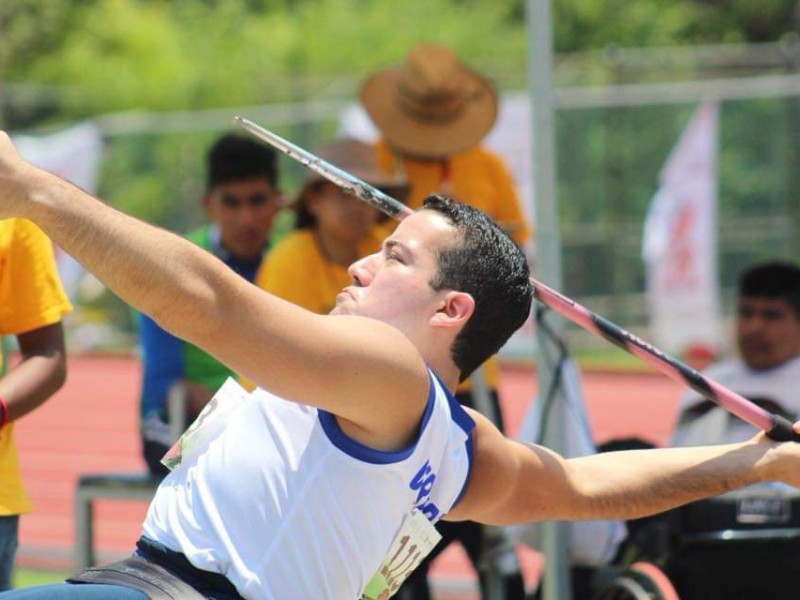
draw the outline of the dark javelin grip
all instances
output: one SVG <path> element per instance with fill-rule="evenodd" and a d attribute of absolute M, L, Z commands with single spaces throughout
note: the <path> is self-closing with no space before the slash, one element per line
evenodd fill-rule
<path fill-rule="evenodd" d="M 795 432 L 793 428 L 793 423 L 787 419 L 779 415 L 771 414 L 772 428 L 766 431 L 766 435 L 771 439 L 779 442 L 788 441 L 800 442 L 800 435 Z"/>
<path fill-rule="evenodd" d="M 770 413 L 754 405 L 737 404 L 729 398 L 722 398 L 714 389 L 707 378 L 696 371 L 641 340 L 604 318 L 597 315 L 592 315 L 592 319 L 598 331 L 605 339 L 624 350 L 631 352 L 633 347 L 639 348 L 668 365 L 677 372 L 686 383 L 690 387 L 702 396 L 718 404 L 742 418 L 746 421 L 763 429 L 769 438 L 776 441 L 791 441 L 800 442 L 800 435 L 794 432 L 792 422 L 782 416 Z M 761 412 L 754 418 L 753 411 Z"/>
<path fill-rule="evenodd" d="M 769 413 L 759 406 L 699 373 L 669 356 L 608 320 L 592 312 L 556 291 L 537 281 L 532 278 L 536 298 L 560 314 L 626 351 L 640 358 L 671 378 L 688 385 L 702 396 L 722 407 L 771 436 L 783 439 L 799 439 L 791 431 L 791 425 Z"/>
<path fill-rule="evenodd" d="M 735 407 L 719 399 L 719 396 L 709 384 L 709 380 L 695 370 L 669 357 L 665 356 L 680 373 L 690 387 L 708 399 L 714 401 L 741 417 Z M 767 436 L 772 440 L 781 442 L 788 441 L 800 442 L 800 434 L 795 433 L 793 429 L 793 423 L 781 415 L 771 413 L 758 407 L 768 418 L 767 424 L 762 428 Z M 752 422 L 749 418 L 744 420 Z"/>

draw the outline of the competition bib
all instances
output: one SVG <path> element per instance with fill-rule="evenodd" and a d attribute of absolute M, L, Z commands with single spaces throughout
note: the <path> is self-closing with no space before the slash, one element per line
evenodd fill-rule
<path fill-rule="evenodd" d="M 162 458 L 160 462 L 170 470 L 177 468 L 182 462 L 186 458 L 203 452 L 211 441 L 221 433 L 233 412 L 249 398 L 249 393 L 233 379 L 229 377 L 203 409 L 197 418 L 167 452 Z"/>
<path fill-rule="evenodd" d="M 439 533 L 428 519 L 416 509 L 412 509 L 404 518 L 399 531 L 391 543 L 390 548 L 377 573 L 372 577 L 362 593 L 361 600 L 388 600 L 399 588 L 405 580 L 431 551 L 441 538 Z"/>

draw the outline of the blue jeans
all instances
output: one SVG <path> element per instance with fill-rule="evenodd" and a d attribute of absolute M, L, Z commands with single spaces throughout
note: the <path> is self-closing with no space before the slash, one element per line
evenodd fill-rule
<path fill-rule="evenodd" d="M 19 515 L 16 515 L 0 517 L 0 591 L 11 589 L 11 579 L 16 551 L 18 546 L 18 533 Z"/>
<path fill-rule="evenodd" d="M 61 583 L 39 586 L 0 593 L 0 599 L 5 600 L 149 600 L 144 593 L 134 589 L 116 585 L 96 584 L 78 584 Z"/>

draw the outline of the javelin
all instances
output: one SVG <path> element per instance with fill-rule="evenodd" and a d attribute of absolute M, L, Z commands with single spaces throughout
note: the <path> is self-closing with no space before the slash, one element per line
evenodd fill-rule
<path fill-rule="evenodd" d="M 268 143 L 335 184 L 344 190 L 389 216 L 401 220 L 407 216 L 411 215 L 414 211 L 397 200 L 366 183 L 279 136 L 242 117 L 236 116 L 233 121 L 256 137 Z"/>
<path fill-rule="evenodd" d="M 668 355 L 608 320 L 596 314 L 531 277 L 535 298 L 559 314 L 626 351 L 640 358 L 674 380 L 687 385 L 701 395 L 763 431 L 772 439 L 777 441 L 800 440 L 800 435 L 794 433 L 791 422 L 782 416 L 770 413 L 748 400 Z M 234 121 L 253 135 L 285 153 L 348 192 L 391 217 L 401 220 L 415 212 L 410 208 L 374 187 L 247 119 L 237 116 Z"/>

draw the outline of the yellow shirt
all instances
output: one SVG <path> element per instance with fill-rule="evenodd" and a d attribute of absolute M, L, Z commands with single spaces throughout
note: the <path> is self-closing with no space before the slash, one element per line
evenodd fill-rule
<path fill-rule="evenodd" d="M 0 220 L 0 334 L 4 335 L 24 333 L 59 322 L 71 307 L 59 281 L 50 240 L 32 222 L 22 219 Z M 22 486 L 17 454 L 13 439 L 14 423 L 9 423 L 0 430 L 0 515 L 15 515 L 30 511 L 31 505 Z"/>
<path fill-rule="evenodd" d="M 500 157 L 482 146 L 476 146 L 466 151 L 450 157 L 445 161 L 425 161 L 399 156 L 393 152 L 384 139 L 376 142 L 376 152 L 380 168 L 389 174 L 403 168 L 410 186 L 407 204 L 414 209 L 420 208 L 423 198 L 433 193 L 443 193 L 454 199 L 482 210 L 505 228 L 518 245 L 523 245 L 529 238 L 531 230 L 523 215 L 520 202 L 510 172 Z M 482 366 L 487 387 L 491 390 L 496 390 L 499 383 L 499 371 L 495 358 L 490 358 Z M 468 391 L 471 387 L 469 379 L 459 386 L 458 392 Z"/>
<path fill-rule="evenodd" d="M 322 254 L 311 229 L 302 229 L 292 232 L 271 249 L 261 266 L 255 280 L 256 285 L 279 297 L 319 314 L 327 314 L 333 308 L 335 299 L 338 293 L 352 281 L 345 266 L 329 263 Z M 378 250 L 382 241 L 377 235 L 369 235 L 359 247 L 359 256 L 365 256 Z"/>

